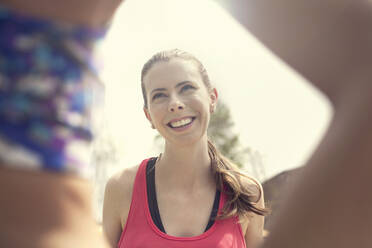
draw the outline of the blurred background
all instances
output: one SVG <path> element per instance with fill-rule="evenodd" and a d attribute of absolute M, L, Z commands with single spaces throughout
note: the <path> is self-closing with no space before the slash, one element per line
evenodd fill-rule
<path fill-rule="evenodd" d="M 126 167 L 137 165 L 145 158 L 159 155 L 162 145 L 162 139 L 150 126 L 143 113 L 143 102 L 140 84 L 140 74 L 143 64 L 155 53 L 162 50 L 177 48 L 190 52 L 202 61 L 208 72 L 212 82 L 219 92 L 218 108 L 211 122 L 209 133 L 223 153 L 264 184 L 266 199 L 269 205 L 275 208 L 278 202 L 281 185 L 288 181 L 288 177 L 306 162 L 326 129 L 332 114 L 329 103 L 318 91 L 310 86 L 304 79 L 289 68 L 264 47 L 239 24 L 211 0 L 159 0 L 155 1 L 141 0 L 127 0 L 114 17 L 108 36 L 99 46 L 99 52 L 104 65 L 101 76 L 105 84 L 105 106 L 99 128 L 99 132 L 93 148 L 92 163 L 98 168 L 92 178 L 95 184 L 94 207 L 97 221 L 101 222 L 103 195 L 105 184 L 110 176 Z"/>

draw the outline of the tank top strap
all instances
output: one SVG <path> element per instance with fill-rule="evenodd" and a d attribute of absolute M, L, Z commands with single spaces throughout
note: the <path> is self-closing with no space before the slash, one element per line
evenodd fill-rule
<path fill-rule="evenodd" d="M 141 162 L 139 167 L 137 171 L 136 177 L 133 190 L 136 191 L 137 194 L 134 195 L 139 198 L 140 198 L 141 202 L 141 203 L 145 200 L 144 197 L 146 195 L 144 195 L 146 184 L 146 168 L 148 161 L 152 158 L 149 158 L 145 159 Z"/>
<path fill-rule="evenodd" d="M 129 218 L 129 215 L 133 209 L 131 208 L 135 208 L 138 209 L 138 207 L 142 207 L 143 209 L 143 205 L 146 201 L 145 197 L 146 177 L 146 166 L 149 160 L 150 159 L 144 159 L 140 164 L 140 165 L 137 171 L 136 176 L 134 183 L 130 211 L 128 215 Z"/>

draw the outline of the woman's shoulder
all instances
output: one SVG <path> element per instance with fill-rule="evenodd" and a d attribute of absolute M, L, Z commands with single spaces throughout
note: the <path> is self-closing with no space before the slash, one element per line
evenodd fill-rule
<path fill-rule="evenodd" d="M 136 176 L 138 169 L 140 165 L 129 167 L 113 175 L 108 181 L 106 185 L 105 192 L 104 208 L 104 212 L 111 213 L 116 213 L 116 215 L 120 220 L 120 224 L 122 229 L 124 228 L 128 215 L 131 203 L 133 189 Z"/>
<path fill-rule="evenodd" d="M 254 206 L 261 208 L 265 208 L 264 198 L 264 194 L 262 186 L 260 182 L 255 178 L 243 172 L 241 178 L 241 184 L 244 191 L 249 193 L 251 200 L 254 204 Z M 239 216 L 240 222 L 241 227 L 245 238 L 250 235 L 251 232 L 255 232 L 257 229 L 260 233 L 261 227 L 259 226 L 263 225 L 263 216 L 250 213 L 249 215 Z M 247 243 L 247 238 L 246 241 Z"/>
<path fill-rule="evenodd" d="M 106 191 L 113 191 L 117 192 L 125 198 L 129 195 L 131 195 L 134 185 L 134 183 L 138 169 L 140 165 L 138 164 L 139 165 L 132 166 L 124 169 L 118 172 L 109 178 L 109 179 L 106 186 Z"/>

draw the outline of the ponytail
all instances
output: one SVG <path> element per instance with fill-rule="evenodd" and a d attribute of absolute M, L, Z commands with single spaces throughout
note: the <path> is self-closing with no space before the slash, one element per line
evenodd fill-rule
<path fill-rule="evenodd" d="M 242 216 L 246 216 L 252 212 L 258 215 L 264 216 L 269 212 L 267 208 L 263 208 L 256 206 L 257 202 L 262 198 L 262 189 L 257 181 L 240 172 L 239 168 L 230 161 L 219 152 L 212 142 L 208 138 L 208 151 L 211 162 L 211 166 L 212 172 L 215 176 L 217 187 L 220 191 L 227 195 L 227 199 L 223 211 L 218 217 L 220 219 L 224 219 L 235 215 Z M 251 191 L 243 181 L 244 178 L 253 182 L 257 187 L 258 197 L 256 193 Z"/>

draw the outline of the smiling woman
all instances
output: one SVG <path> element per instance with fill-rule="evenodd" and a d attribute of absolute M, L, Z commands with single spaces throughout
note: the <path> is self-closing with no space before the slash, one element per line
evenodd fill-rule
<path fill-rule="evenodd" d="M 240 171 L 229 160 L 222 156 L 208 139 L 207 132 L 210 116 L 214 111 L 218 97 L 216 89 L 212 87 L 207 73 L 200 61 L 190 54 L 176 49 L 157 53 L 144 65 L 141 76 L 145 115 L 150 123 L 165 138 L 165 146 L 163 154 L 156 158 L 144 159 L 140 165 L 124 170 L 110 179 L 106 188 L 103 215 L 103 224 L 104 230 L 112 246 L 127 247 L 215 247 L 219 248 L 232 247 L 250 247 L 259 243 L 262 239 L 263 217 L 267 212 L 264 206 L 262 187 L 257 181 Z"/>

